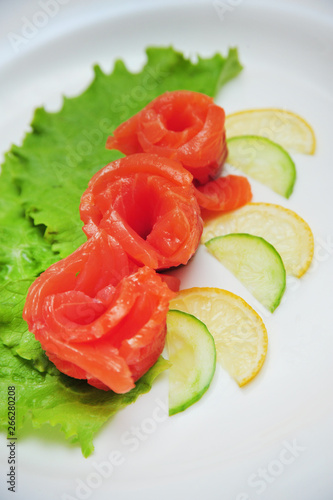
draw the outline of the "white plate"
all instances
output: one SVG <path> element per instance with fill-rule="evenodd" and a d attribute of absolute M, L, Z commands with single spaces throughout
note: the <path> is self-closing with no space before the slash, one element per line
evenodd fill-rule
<path fill-rule="evenodd" d="M 53 0 L 59 8 L 54 16 L 40 16 L 41 4 L 16 2 L 22 8 L 11 16 L 3 4 L 0 94 L 3 99 L 0 128 L 1 152 L 21 141 L 36 106 L 44 104 L 51 111 L 60 106 L 62 94 L 75 95 L 84 89 L 92 78 L 92 66 L 96 61 L 109 71 L 115 58 L 123 58 L 131 69 L 138 69 L 145 59 L 144 48 L 148 45 L 173 45 L 191 56 L 197 53 L 206 56 L 218 51 L 226 53 L 228 46 L 237 46 L 245 68 L 242 74 L 223 89 L 217 100 L 229 112 L 245 108 L 271 106 L 286 108 L 302 114 L 313 126 L 319 143 L 315 156 L 294 155 L 298 173 L 295 191 L 288 202 L 253 182 L 254 200 L 276 202 L 295 210 L 308 221 L 314 232 L 316 248 L 313 266 L 302 279 L 289 282 L 284 301 L 273 315 L 263 313 L 269 336 L 269 352 L 263 370 L 253 382 L 241 389 L 219 368 L 212 386 L 200 402 L 182 414 L 167 419 L 165 409 L 167 401 L 167 377 L 161 377 L 150 392 L 112 419 L 95 439 L 95 453 L 85 460 L 79 449 L 67 447 L 56 432 L 43 438 L 36 434 L 18 441 L 18 478 L 16 494 L 8 493 L 5 476 L 8 471 L 6 441 L 2 434 L 0 442 L 1 469 L 0 497 L 30 500 L 114 499 L 119 500 L 187 499 L 270 500 L 331 500 L 333 496 L 333 464 L 332 333 L 333 260 L 332 198 L 333 180 L 331 153 L 333 104 L 331 93 L 333 32 L 332 10 L 327 1 L 322 12 L 315 1 L 299 2 L 242 2 L 238 0 L 175 2 L 97 2 Z M 239 294 L 258 310 L 258 304 L 234 278 L 201 248 L 194 260 L 182 274 L 184 286 L 220 286 Z M 21 35 L 26 19 L 43 24 L 15 53 L 8 31 Z M 112 452 L 120 453 L 117 466 L 111 467 Z"/>

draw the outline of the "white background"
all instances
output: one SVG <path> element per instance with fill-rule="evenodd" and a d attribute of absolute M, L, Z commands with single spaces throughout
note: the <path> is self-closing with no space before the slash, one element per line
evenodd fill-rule
<path fill-rule="evenodd" d="M 21 35 L 27 22 L 42 20 L 38 14 L 42 9 L 38 2 L 13 1 L 0 3 L 0 89 L 1 105 L 0 128 L 0 150 L 3 154 L 13 142 L 20 143 L 29 126 L 34 108 L 44 104 L 49 111 L 61 107 L 62 95 L 76 95 L 92 81 L 92 64 L 99 63 L 109 72 L 114 60 L 121 56 L 132 70 L 138 70 L 145 60 L 144 48 L 149 45 L 173 45 L 192 57 L 197 53 L 206 56 L 218 51 L 226 53 L 228 46 L 237 46 L 245 71 L 222 90 L 217 101 L 229 112 L 252 107 L 276 106 L 298 112 L 312 124 L 317 137 L 317 150 L 314 156 L 294 155 L 298 176 L 293 196 L 288 201 L 253 182 L 254 201 L 270 201 L 292 208 L 308 221 L 313 230 L 316 244 L 315 258 L 310 271 L 299 281 L 290 281 L 283 302 L 273 315 L 264 312 L 263 318 L 269 333 L 269 353 L 260 375 L 242 390 L 219 368 L 211 388 L 201 401 L 186 412 L 170 418 L 164 418 L 163 408 L 167 401 L 167 377 L 160 377 L 150 393 L 116 416 L 95 439 L 95 454 L 85 460 L 78 449 L 67 446 L 56 431 L 40 437 L 37 433 L 18 442 L 18 492 L 14 495 L 6 491 L 7 453 L 4 435 L 0 441 L 0 499 L 59 499 L 80 498 L 129 500 L 135 498 L 148 500 L 158 498 L 226 500 L 331 500 L 333 496 L 332 464 L 333 460 L 332 341 L 333 252 L 332 207 L 332 111 L 333 10 L 331 1 L 182 1 L 129 2 L 70 0 L 52 16 L 15 50 L 11 34 Z M 262 314 L 262 309 L 241 285 L 201 248 L 194 260 L 181 274 L 183 286 L 220 286 L 240 295 Z M 93 475 L 116 449 L 124 459 L 94 490 Z M 131 438 L 137 427 L 142 430 L 136 446 Z"/>

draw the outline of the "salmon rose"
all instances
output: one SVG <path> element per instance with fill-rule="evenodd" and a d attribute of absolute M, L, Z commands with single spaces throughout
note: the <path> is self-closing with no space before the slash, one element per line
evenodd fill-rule
<path fill-rule="evenodd" d="M 217 177 L 227 156 L 227 150 L 225 132 L 225 114 L 223 109 L 215 104 L 212 98 L 201 93 L 184 90 L 167 92 L 150 102 L 145 108 L 118 127 L 108 139 L 106 145 L 107 149 L 117 149 L 127 155 L 142 152 L 155 154 L 180 161 L 185 168 L 190 172 L 198 183 L 202 184 Z"/>
<path fill-rule="evenodd" d="M 81 218 L 84 223 L 83 230 L 88 237 L 92 237 L 99 228 L 104 230 L 122 245 L 127 254 L 140 265 L 146 265 L 155 269 L 164 269 L 186 263 L 195 252 L 199 244 L 203 228 L 200 209 L 195 196 L 195 189 L 192 183 L 192 176 L 179 162 L 152 154 L 141 153 L 128 156 L 112 162 L 94 175 L 81 199 L 80 210 Z"/>
<path fill-rule="evenodd" d="M 54 264 L 38 277 L 29 290 L 22 317 L 27 321 L 30 330 L 40 342 L 47 355 L 60 371 L 72 377 L 87 380 L 89 384 L 101 389 L 112 390 L 117 393 L 126 393 L 134 387 L 134 382 L 138 379 L 156 362 L 164 347 L 166 332 L 166 317 L 170 299 L 175 295 L 154 270 L 147 267 L 140 268 L 129 259 L 119 244 L 103 231 L 97 231 L 95 235 L 68 257 Z"/>

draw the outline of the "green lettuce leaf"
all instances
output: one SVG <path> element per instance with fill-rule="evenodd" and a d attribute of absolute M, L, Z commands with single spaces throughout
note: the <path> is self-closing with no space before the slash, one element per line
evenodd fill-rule
<path fill-rule="evenodd" d="M 7 280 L 13 280 L 36 276 L 56 261 L 59 260 L 59 255 L 53 252 L 49 243 L 44 238 L 45 227 L 41 226 L 35 226 L 30 218 L 26 216 L 22 204 L 18 188 L 13 183 L 8 171 L 4 170 L 0 177 L 0 283 L 4 283 Z"/>
<path fill-rule="evenodd" d="M 76 98 L 65 98 L 62 109 L 56 113 L 48 113 L 42 108 L 36 110 L 30 132 L 26 136 L 22 146 L 13 146 L 6 156 L 0 175 L 0 415 L 0 429 L 7 430 L 6 392 L 8 385 L 16 385 L 18 398 L 18 430 L 28 423 L 36 428 L 46 425 L 59 426 L 69 440 L 80 444 L 84 455 L 89 455 L 93 451 L 92 438 L 110 416 L 149 390 L 155 377 L 168 366 L 162 358 L 137 384 L 135 389 L 126 395 L 119 395 L 94 389 L 85 382 L 69 378 L 59 372 L 47 358 L 22 318 L 22 312 L 28 287 L 37 276 L 54 262 L 74 251 L 85 240 L 79 215 L 79 202 L 91 176 L 106 164 L 122 155 L 118 152 L 105 150 L 106 139 L 119 124 L 143 108 L 149 101 L 168 90 L 187 89 L 215 96 L 222 86 L 241 71 L 236 49 L 231 49 L 225 58 L 218 54 L 206 59 L 200 58 L 194 63 L 172 48 L 149 48 L 147 52 L 147 62 L 141 72 L 130 73 L 121 60 L 117 61 L 111 74 L 107 75 L 96 65 L 94 80 L 86 91 Z"/>

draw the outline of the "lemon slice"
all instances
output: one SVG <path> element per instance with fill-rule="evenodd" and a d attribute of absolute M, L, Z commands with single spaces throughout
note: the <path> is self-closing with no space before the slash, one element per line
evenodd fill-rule
<path fill-rule="evenodd" d="M 278 144 L 264 137 L 247 135 L 229 138 L 227 142 L 228 150 L 228 155 L 227 162 L 256 180 L 269 187 L 277 193 L 287 198 L 291 195 L 296 179 L 296 172 L 295 165 L 289 154 Z"/>
<path fill-rule="evenodd" d="M 184 410 L 200 399 L 207 390 L 214 375 L 216 363 L 216 352 L 214 340 L 204 323 L 192 315 L 178 310 L 169 310 L 167 317 L 167 343 L 169 358 L 172 364 L 169 370 L 169 415 L 173 415 Z"/>
<path fill-rule="evenodd" d="M 300 278 L 309 267 L 313 257 L 314 249 L 314 239 L 311 229 L 305 221 L 293 211 L 279 205 L 264 203 L 250 203 L 232 212 L 227 213 L 206 221 L 201 241 L 204 243 L 215 237 L 231 233 L 249 233 L 263 238 L 273 245 L 282 258 L 287 274 Z"/>
<path fill-rule="evenodd" d="M 192 314 L 203 322 L 207 327 L 214 339 L 216 347 L 217 360 L 222 366 L 236 381 L 241 387 L 255 377 L 260 370 L 266 357 L 268 340 L 265 325 L 260 317 L 242 298 L 228 291 L 216 288 L 191 288 L 180 292 L 170 303 L 170 307 Z"/>
<path fill-rule="evenodd" d="M 227 138 L 243 135 L 252 135 L 263 136 L 279 144 L 288 151 L 307 154 L 314 154 L 316 145 L 315 135 L 311 126 L 300 116 L 292 112 L 276 108 L 266 108 L 262 109 L 257 109 L 241 111 L 231 114 L 226 117 L 225 125 Z"/>

